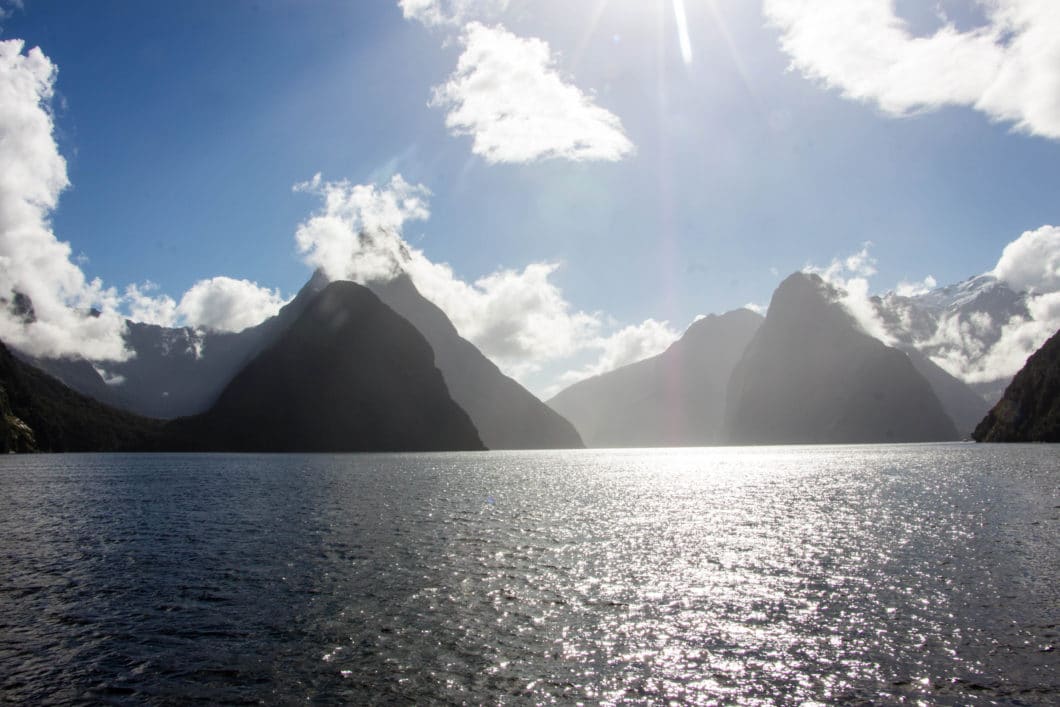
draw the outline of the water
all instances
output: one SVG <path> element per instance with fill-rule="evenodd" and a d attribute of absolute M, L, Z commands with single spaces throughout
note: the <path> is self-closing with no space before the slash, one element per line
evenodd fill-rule
<path fill-rule="evenodd" d="M 0 699 L 24 702 L 392 702 L 511 703 L 540 702 L 801 704 L 806 703 L 1056 704 L 1060 699 L 1060 447 L 1054 446 L 923 446 L 331 456 L 41 456 L 0 458 Z"/>

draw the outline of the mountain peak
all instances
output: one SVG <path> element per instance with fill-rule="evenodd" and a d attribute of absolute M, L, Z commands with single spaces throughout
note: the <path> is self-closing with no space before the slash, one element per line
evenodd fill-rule
<path fill-rule="evenodd" d="M 730 441 L 741 443 L 835 443 L 928 441 L 958 438 L 955 429 L 926 380 L 916 371 L 907 356 L 864 333 L 838 300 L 839 291 L 814 273 L 795 273 L 784 280 L 774 294 L 765 321 L 753 339 L 729 381 L 726 425 Z"/>

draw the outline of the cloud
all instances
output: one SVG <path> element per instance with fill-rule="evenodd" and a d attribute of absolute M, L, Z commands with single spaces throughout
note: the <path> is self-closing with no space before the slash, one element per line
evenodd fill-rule
<path fill-rule="evenodd" d="M 633 145 L 624 133 L 619 118 L 595 104 L 591 97 L 564 80 L 556 68 L 549 45 L 541 39 L 517 37 L 500 26 L 489 27 L 475 21 L 465 26 L 463 38 L 465 48 L 455 71 L 446 83 L 434 88 L 431 105 L 447 109 L 446 125 L 453 135 L 473 137 L 472 152 L 490 163 L 524 163 L 547 159 L 618 161 L 633 152 Z"/>
<path fill-rule="evenodd" d="M 1011 122 L 1023 132 L 1055 139 L 1060 138 L 1060 42 L 1060 6 L 1053 0 L 993 0 L 983 5 L 987 15 L 987 26 L 961 32 L 950 22 L 928 37 L 915 36 L 896 12 L 894 0 L 764 0 L 764 16 L 781 31 L 780 46 L 792 58 L 791 66 L 807 77 L 841 91 L 848 99 L 875 103 L 887 114 L 900 115 L 952 105 L 972 107 L 997 121 Z"/>
<path fill-rule="evenodd" d="M 71 258 L 71 247 L 53 234 L 49 218 L 68 182 L 66 166 L 53 137 L 54 125 L 48 105 L 52 97 L 57 69 L 38 47 L 23 53 L 23 40 L 0 41 L 0 230 L 0 339 L 32 355 L 53 357 L 80 354 L 98 360 L 124 360 L 129 354 L 123 343 L 124 319 L 117 311 L 119 295 L 96 279 L 89 281 Z"/>
<path fill-rule="evenodd" d="M 667 321 L 657 321 L 653 319 L 648 319 L 641 323 L 627 326 L 609 335 L 597 337 L 585 346 L 599 352 L 596 360 L 586 366 L 563 373 L 552 386 L 545 391 L 545 397 L 551 397 L 564 388 L 578 382 L 645 359 L 663 352 L 681 336 L 681 332 L 672 328 Z"/>
<path fill-rule="evenodd" d="M 915 282 L 900 281 L 895 289 L 895 294 L 900 297 L 913 297 L 925 294 L 929 292 L 937 287 L 937 282 L 934 277 L 928 275 L 923 281 Z"/>
<path fill-rule="evenodd" d="M 1021 236 L 1006 246 L 992 274 L 1012 287 L 1015 291 L 1044 292 L 1054 292 L 1060 289 L 1060 227 L 1046 225 L 1036 230 L 1024 232 Z"/>
<path fill-rule="evenodd" d="M 237 279 L 222 276 L 198 281 L 184 294 L 176 311 L 186 326 L 224 332 L 236 332 L 255 325 L 276 314 L 287 301 L 278 290 L 270 290 L 245 279 Z"/>
<path fill-rule="evenodd" d="M 123 302 L 127 307 L 130 320 L 167 327 L 182 326 L 224 332 L 236 332 L 255 325 L 276 314 L 286 302 L 278 290 L 270 290 L 250 281 L 220 276 L 198 281 L 182 296 L 179 304 L 167 295 L 153 295 L 158 286 L 151 282 L 127 286 Z"/>
<path fill-rule="evenodd" d="M 1007 320 L 996 321 L 986 312 L 974 312 L 963 317 L 959 312 L 944 313 L 931 337 L 916 344 L 928 350 L 933 360 L 952 374 L 970 383 L 985 383 L 1012 376 L 1020 370 L 1030 355 L 1043 345 L 1046 340 L 1060 329 L 1060 228 L 1047 225 L 1032 231 L 1026 231 L 1005 247 L 995 268 L 989 273 L 1017 292 L 1026 293 L 1024 303 L 1027 312 L 1009 316 Z"/>
<path fill-rule="evenodd" d="M 429 27 L 458 26 L 473 18 L 484 18 L 498 15 L 507 8 L 508 0 L 399 0 L 398 3 L 405 19 L 418 21 Z"/>
<path fill-rule="evenodd" d="M 1025 232 L 1005 247 L 995 269 L 983 275 L 993 276 L 1024 296 L 1012 304 L 1013 295 L 976 296 L 982 289 L 959 289 L 951 295 L 932 293 L 938 284 L 930 275 L 921 282 L 900 282 L 895 290 L 874 301 L 870 296 L 870 279 L 876 273 L 875 260 L 869 253 L 870 243 L 850 257 L 835 260 L 826 268 L 807 266 L 804 271 L 818 273 L 842 291 L 840 301 L 867 333 L 890 345 L 911 345 L 952 375 L 970 384 L 989 384 L 1012 377 L 1044 342 L 1060 328 L 1060 228 L 1048 226 Z M 993 280 L 973 280 L 968 287 L 989 289 Z M 996 308 L 989 312 L 978 307 Z"/>
<path fill-rule="evenodd" d="M 834 259 L 826 269 L 811 265 L 804 267 L 803 272 L 815 273 L 834 286 L 839 292 L 838 301 L 848 312 L 866 333 L 889 345 L 893 345 L 895 340 L 886 327 L 870 297 L 869 288 L 869 279 L 876 274 L 876 260 L 868 253 L 872 242 L 866 242 L 859 251 L 842 259 Z"/>
<path fill-rule="evenodd" d="M 151 294 L 159 289 L 157 284 L 150 281 L 146 281 L 140 285 L 134 284 L 127 286 L 123 300 L 130 319 L 135 322 L 168 327 L 178 326 L 177 303 L 171 297 L 161 294 Z"/>
<path fill-rule="evenodd" d="M 422 185 L 410 185 L 399 175 L 394 176 L 386 187 L 380 188 L 375 185 L 353 185 L 349 181 L 323 182 L 319 173 L 311 180 L 294 186 L 294 190 L 319 195 L 324 201 L 323 209 L 298 226 L 295 237 L 297 246 L 307 264 L 320 269 L 332 280 L 350 279 L 361 282 L 390 279 L 403 270 L 404 264 L 409 258 L 408 246 L 400 236 L 403 224 L 410 220 L 427 220 L 430 214 L 427 202 L 431 192 Z"/>
<path fill-rule="evenodd" d="M 1060 291 L 1030 296 L 1026 301 L 1028 316 L 1013 316 L 999 327 L 986 312 L 977 312 L 966 318 L 953 313 L 942 317 L 934 335 L 926 341 L 917 343 L 917 347 L 928 350 L 933 361 L 953 375 L 969 383 L 988 383 L 1012 377 L 1022 368 L 1028 358 L 1044 344 L 1047 339 L 1060 330 Z M 987 343 L 992 339 L 997 339 L 991 344 Z"/>
<path fill-rule="evenodd" d="M 552 279 L 560 266 L 556 263 L 532 263 L 521 269 L 501 269 L 470 282 L 460 279 L 448 264 L 431 262 L 423 252 L 409 245 L 401 235 L 405 221 L 428 218 L 427 189 L 421 185 L 411 185 L 398 174 L 384 186 L 351 184 L 347 181 L 325 182 L 318 177 L 298 189 L 321 196 L 323 206 L 299 227 L 295 237 L 308 265 L 323 268 L 329 279 L 346 279 L 367 283 L 407 273 L 420 292 L 447 314 L 458 331 L 513 377 L 525 377 L 549 364 L 586 351 L 601 351 L 601 359 L 592 365 L 599 371 L 631 361 L 631 356 L 650 355 L 677 337 L 665 324 L 651 321 L 607 335 L 601 315 L 575 309 Z"/>

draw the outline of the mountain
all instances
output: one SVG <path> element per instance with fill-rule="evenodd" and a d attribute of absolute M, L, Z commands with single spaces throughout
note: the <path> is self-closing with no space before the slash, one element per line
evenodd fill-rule
<path fill-rule="evenodd" d="M 281 335 L 328 283 L 323 275 L 317 272 L 297 295 L 273 317 L 258 325 L 236 333 L 200 331 L 190 328 L 170 328 L 128 321 L 124 343 L 135 355 L 125 362 L 89 362 L 82 359 L 25 359 L 79 392 L 111 405 L 150 417 L 166 419 L 195 414 L 206 410 L 216 399 L 221 390 L 243 366 Z"/>
<path fill-rule="evenodd" d="M 139 447 L 153 436 L 160 427 L 160 423 L 115 409 L 72 390 L 56 379 L 16 358 L 4 345 L 0 342 L 0 452 L 27 452 L 34 451 L 57 452 L 110 451 Z"/>
<path fill-rule="evenodd" d="M 470 418 L 450 396 L 443 377 L 435 366 L 431 346 L 411 324 L 380 301 L 370 290 L 351 282 L 333 282 L 310 300 L 292 324 L 233 378 L 206 412 L 167 423 L 159 448 L 200 451 L 311 452 L 480 450 L 484 447 Z"/>
<path fill-rule="evenodd" d="M 741 444 L 912 442 L 951 440 L 959 438 L 957 431 L 925 378 L 917 372 L 907 355 L 865 334 L 837 301 L 840 293 L 817 276 L 798 272 L 784 280 L 773 295 L 766 318 L 733 371 L 727 391 L 726 429 L 729 442 Z"/>
<path fill-rule="evenodd" d="M 1060 442 L 1060 332 L 1056 332 L 1037 352 L 1031 356 L 1006 389 L 1002 398 L 975 429 L 973 437 L 977 442 Z"/>
<path fill-rule="evenodd" d="M 970 438 L 975 427 L 990 408 L 989 403 L 970 386 L 953 376 L 936 364 L 925 354 L 912 347 L 898 346 L 899 349 L 906 353 L 917 372 L 928 382 L 946 413 L 953 423 L 961 438 Z"/>
<path fill-rule="evenodd" d="M 1029 318 L 1028 293 L 1015 291 L 991 274 L 983 274 L 958 283 L 911 296 L 903 296 L 891 293 L 873 299 L 876 310 L 887 332 L 904 351 L 916 350 L 936 362 L 963 361 L 972 366 L 980 362 L 1001 339 L 1002 327 L 1014 318 Z M 999 372 L 991 376 L 980 376 L 968 385 L 990 405 L 998 400 L 1011 378 L 1010 372 Z"/>
<path fill-rule="evenodd" d="M 682 337 L 661 354 L 582 381 L 567 388 L 547 402 L 552 408 L 573 422 L 589 447 L 703 446 L 722 443 L 727 385 L 732 371 L 764 319 L 746 308 L 719 316 L 711 315 L 693 323 Z"/>
<path fill-rule="evenodd" d="M 512 379 L 505 375 L 471 343 L 462 338 L 444 312 L 421 295 L 407 275 L 401 275 L 386 282 L 375 282 L 368 285 L 382 301 L 410 322 L 427 339 L 434 351 L 436 363 L 443 375 L 453 398 L 470 416 L 488 449 L 582 448 L 583 443 L 573 425 Z"/>

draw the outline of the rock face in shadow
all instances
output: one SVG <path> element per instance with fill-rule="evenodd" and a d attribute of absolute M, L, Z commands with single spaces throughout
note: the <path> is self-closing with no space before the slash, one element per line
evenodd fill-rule
<path fill-rule="evenodd" d="M 77 391 L 113 406 L 151 417 L 166 419 L 195 414 L 206 410 L 236 373 L 284 332 L 328 283 L 318 272 L 277 315 L 260 324 L 237 333 L 215 332 L 198 332 L 190 328 L 169 328 L 128 321 L 125 337 L 126 346 L 136 354 L 128 361 L 92 363 L 77 359 L 26 359 L 29 363 L 42 369 Z M 112 381 L 108 385 L 100 371 Z"/>
<path fill-rule="evenodd" d="M 914 442 L 958 440 L 959 435 L 927 381 L 915 369 L 908 356 L 863 333 L 847 312 L 836 301 L 837 293 L 817 276 L 797 272 L 782 282 L 773 296 L 766 319 L 734 370 L 728 388 L 726 422 L 728 442 L 739 444 Z"/>
<path fill-rule="evenodd" d="M 550 406 L 573 422 L 589 447 L 703 446 L 723 443 L 726 390 L 732 371 L 764 319 L 746 308 L 719 316 L 711 315 L 692 324 L 681 338 L 661 354 L 574 384 L 548 401 Z"/>
<path fill-rule="evenodd" d="M 450 396 L 428 343 L 410 323 L 395 313 L 366 288 L 350 282 L 334 282 L 313 298 L 289 328 L 232 379 L 209 410 L 199 415 L 169 422 L 159 448 L 173 450 L 263 452 L 437 451 L 484 449 L 470 418 Z"/>
<path fill-rule="evenodd" d="M 1060 443 L 1060 332 L 1056 332 L 1039 350 L 1029 357 L 1025 365 L 1009 384 L 1001 399 L 975 429 L 973 436 L 977 442 L 1043 442 Z"/>
<path fill-rule="evenodd" d="M 436 365 L 441 370 L 453 399 L 468 413 L 487 447 L 491 449 L 524 449 L 579 448 L 585 446 L 573 425 L 512 379 L 505 375 L 471 343 L 462 338 L 443 311 L 420 294 L 408 276 L 402 275 L 387 282 L 372 283 L 370 287 L 387 305 L 410 322 L 427 339 L 434 351 Z"/>
<path fill-rule="evenodd" d="M 70 389 L 61 382 L 15 357 L 4 345 L 0 342 L 0 452 L 91 452 L 114 451 L 140 447 L 153 437 L 160 426 L 158 422 L 115 409 Z"/>

